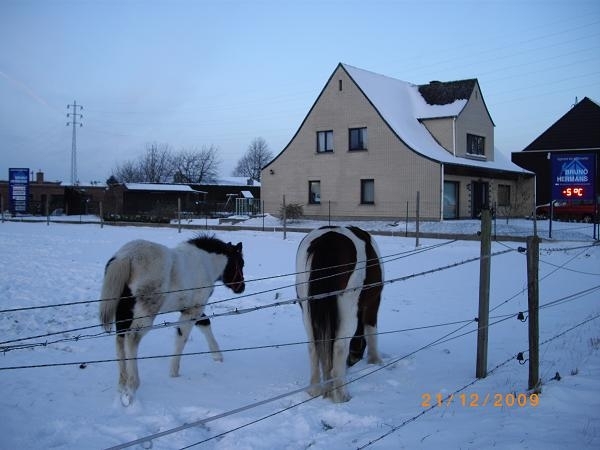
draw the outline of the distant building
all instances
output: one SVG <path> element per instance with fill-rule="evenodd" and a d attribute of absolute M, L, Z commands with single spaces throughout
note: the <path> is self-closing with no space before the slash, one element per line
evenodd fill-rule
<path fill-rule="evenodd" d="M 586 97 L 575 105 L 530 144 L 521 151 L 512 153 L 512 161 L 519 166 L 536 174 L 537 204 L 545 204 L 550 202 L 551 192 L 551 165 L 550 156 L 555 153 L 568 154 L 593 154 L 596 158 L 596 172 L 595 176 L 596 190 L 596 195 L 600 197 L 600 105 Z"/>
<path fill-rule="evenodd" d="M 144 183 L 116 183 L 108 186 L 103 184 L 77 185 L 65 185 L 59 181 L 51 182 L 45 181 L 43 172 L 39 171 L 36 175 L 35 181 L 30 181 L 29 186 L 28 213 L 34 215 L 61 214 L 72 215 L 87 214 L 100 215 L 100 208 L 106 218 L 128 218 L 152 221 L 159 219 L 163 221 L 176 217 L 179 202 L 183 211 L 191 215 L 226 215 L 235 214 L 238 209 L 249 215 L 260 211 L 260 183 L 243 177 L 230 177 L 221 179 L 209 184 L 166 184 Z M 5 211 L 9 209 L 9 181 L 0 181 L 0 193 Z"/>
<path fill-rule="evenodd" d="M 35 180 L 32 179 L 29 183 L 28 213 L 34 215 L 45 215 L 54 213 L 67 214 L 99 214 L 99 204 L 103 199 L 106 186 L 102 184 L 70 186 L 72 185 L 63 185 L 61 181 L 45 181 L 44 174 L 41 170 L 35 173 Z M 3 206 L 5 210 L 9 210 L 9 189 L 7 181 L 0 181 L 0 195 L 2 199 Z"/>
<path fill-rule="evenodd" d="M 213 183 L 204 184 L 122 183 L 110 185 L 105 195 L 104 215 L 109 218 L 127 218 L 139 220 L 146 218 L 154 220 L 159 218 L 163 221 L 175 217 L 179 204 L 183 212 L 192 215 L 210 216 L 235 214 L 239 199 L 260 199 L 260 184 L 245 178 L 233 177 L 219 180 Z M 251 203 L 244 200 L 243 203 Z"/>

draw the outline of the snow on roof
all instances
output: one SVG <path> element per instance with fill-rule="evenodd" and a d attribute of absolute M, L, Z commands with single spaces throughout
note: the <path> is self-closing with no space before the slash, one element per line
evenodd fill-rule
<path fill-rule="evenodd" d="M 130 190 L 160 191 L 183 192 L 197 192 L 187 185 L 177 184 L 146 183 L 125 183 L 125 187 Z"/>
<path fill-rule="evenodd" d="M 246 177 L 222 177 L 209 184 L 217 185 L 238 186 L 260 186 L 260 183 L 255 180 L 251 180 L 253 184 L 249 184 L 248 181 L 249 179 Z"/>
<path fill-rule="evenodd" d="M 513 163 L 498 151 L 494 152 L 494 161 L 473 160 L 454 156 L 439 144 L 433 137 L 419 119 L 426 119 L 458 116 L 466 105 L 467 100 L 460 99 L 446 105 L 431 105 L 427 103 L 421 94 L 417 85 L 348 65 L 342 63 L 342 66 L 379 112 L 381 116 L 406 145 L 418 153 L 428 158 L 442 163 L 485 168 L 515 172 L 529 173 Z"/>

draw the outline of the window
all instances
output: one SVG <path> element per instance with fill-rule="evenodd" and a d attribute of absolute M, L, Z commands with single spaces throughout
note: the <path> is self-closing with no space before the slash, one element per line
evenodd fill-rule
<path fill-rule="evenodd" d="M 467 154 L 471 155 L 484 156 L 485 154 L 485 138 L 477 135 L 467 134 Z"/>
<path fill-rule="evenodd" d="M 329 130 L 330 131 L 321 131 L 317 132 L 317 152 L 321 153 L 324 152 L 333 152 L 333 131 Z"/>
<path fill-rule="evenodd" d="M 320 181 L 309 181 L 309 199 L 308 203 L 311 204 L 320 204 L 321 202 L 320 183 Z"/>
<path fill-rule="evenodd" d="M 505 185 L 499 184 L 498 187 L 497 205 L 505 207 L 510 206 L 510 185 Z"/>
<path fill-rule="evenodd" d="M 365 179 L 361 181 L 361 204 L 374 204 L 374 179 Z"/>
<path fill-rule="evenodd" d="M 349 150 L 367 150 L 367 128 L 365 127 L 363 128 L 353 128 L 349 129 Z"/>

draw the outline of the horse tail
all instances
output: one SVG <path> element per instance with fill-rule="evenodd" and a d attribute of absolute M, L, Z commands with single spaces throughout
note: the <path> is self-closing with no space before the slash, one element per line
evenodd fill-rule
<path fill-rule="evenodd" d="M 130 276 L 131 269 L 129 259 L 118 256 L 114 256 L 106 263 L 105 272 L 101 293 L 100 312 L 100 320 L 105 330 L 110 332 L 115 319 L 117 310 L 121 296 L 126 289 Z"/>
<path fill-rule="evenodd" d="M 307 252 L 311 260 L 310 274 L 308 290 L 309 297 L 321 295 L 346 289 L 350 276 L 356 267 L 356 251 L 353 244 L 347 236 L 334 231 L 329 231 L 313 240 L 308 248 Z M 333 294 L 308 301 L 308 307 L 317 355 L 323 367 L 330 366 L 332 362 L 334 341 L 340 324 L 340 313 L 338 303 L 338 294 Z M 323 375 L 328 377 L 329 373 Z"/>

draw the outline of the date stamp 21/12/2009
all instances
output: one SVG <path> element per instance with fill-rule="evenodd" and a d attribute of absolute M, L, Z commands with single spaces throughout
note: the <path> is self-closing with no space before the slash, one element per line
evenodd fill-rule
<path fill-rule="evenodd" d="M 474 408 L 490 406 L 499 408 L 502 407 L 537 407 L 539 404 L 539 395 L 535 393 L 528 394 L 522 393 L 507 393 L 505 394 L 497 393 L 481 395 L 472 391 L 471 393 L 466 393 L 445 395 L 441 393 L 433 394 L 424 392 L 421 396 L 422 400 L 420 405 L 424 408 L 430 408 L 435 406 L 442 407 L 458 406 L 468 408 Z"/>

